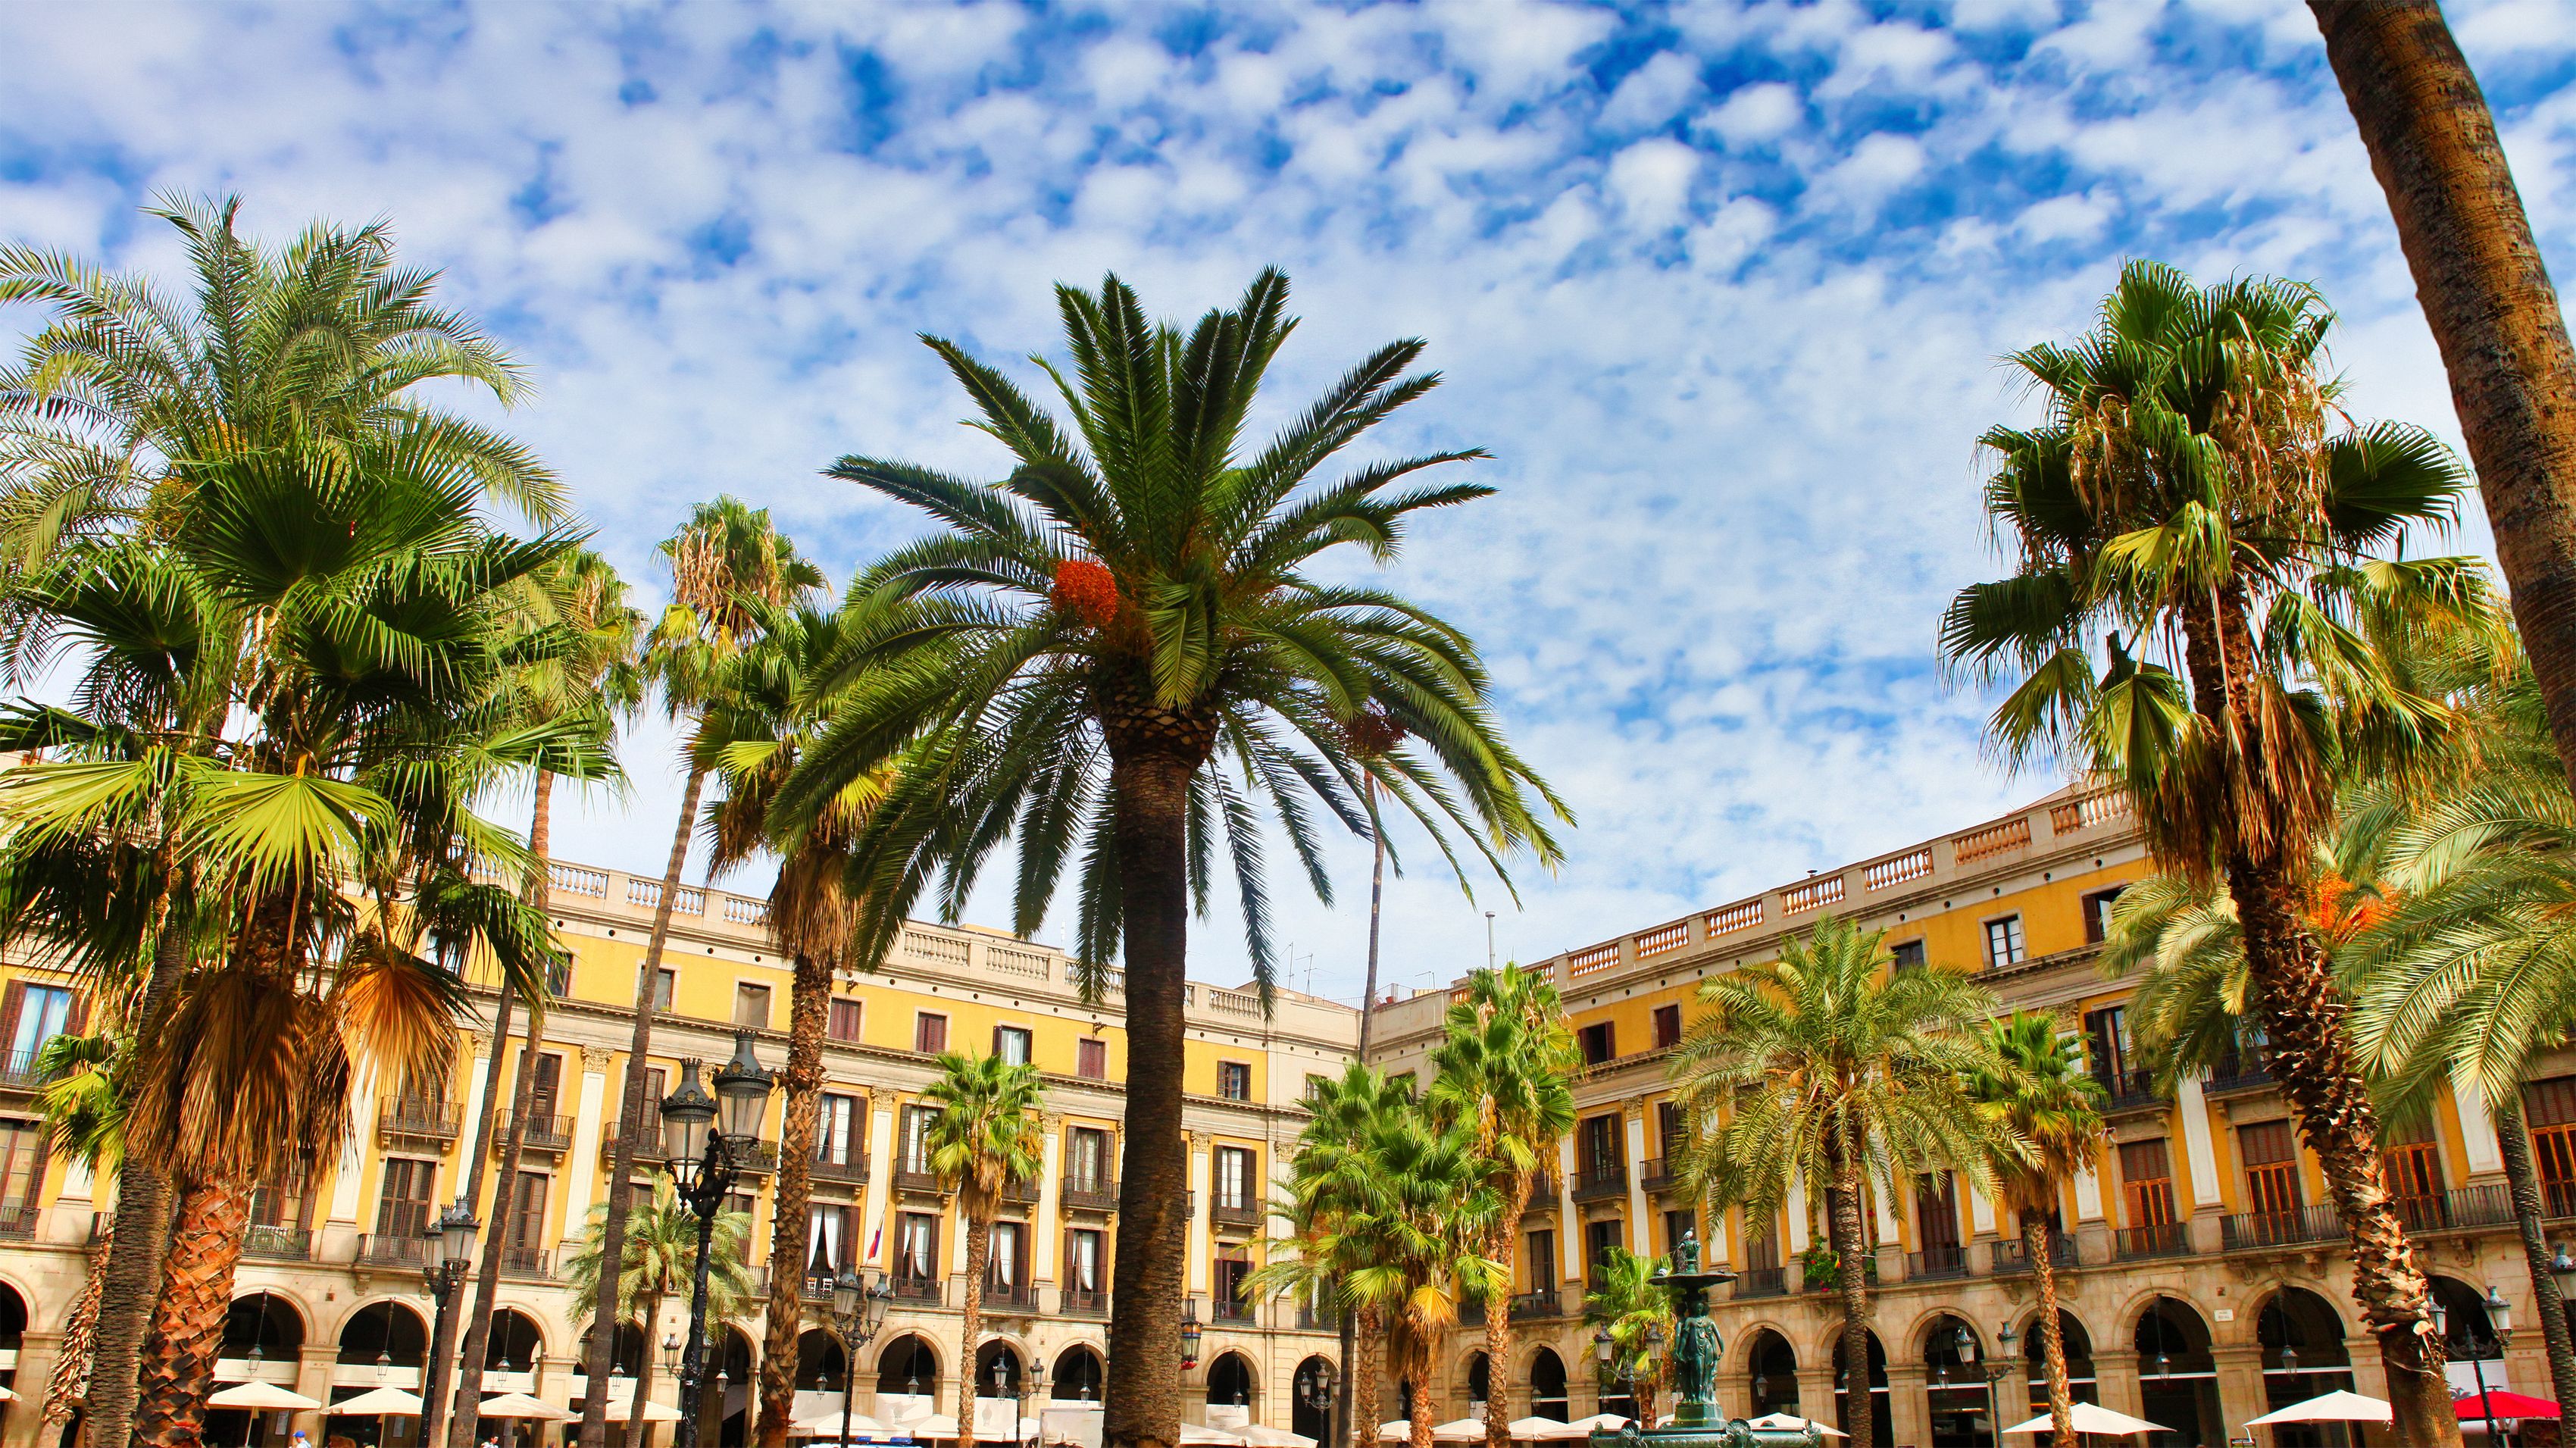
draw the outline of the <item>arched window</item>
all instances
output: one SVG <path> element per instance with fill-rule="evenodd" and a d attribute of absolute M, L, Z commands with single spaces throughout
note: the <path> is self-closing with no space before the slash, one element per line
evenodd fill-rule
<path fill-rule="evenodd" d="M 1541 1347 L 1532 1359 L 1530 1377 L 1532 1415 L 1562 1422 L 1570 1421 L 1566 1371 L 1563 1361 L 1553 1349 Z"/>
<path fill-rule="evenodd" d="M 1060 1355 L 1050 1375 L 1050 1396 L 1058 1400 L 1095 1403 L 1102 1401 L 1105 1372 L 1101 1356 L 1088 1346 L 1076 1344 Z"/>
<path fill-rule="evenodd" d="M 1891 1406 L 1888 1391 L 1884 1348 L 1873 1331 L 1866 1335 L 1866 1390 L 1869 1397 L 1874 1442 L 1894 1443 Z M 1837 1384 L 1835 1404 L 1839 1423 L 1848 1433 L 1854 1408 L 1850 1401 L 1853 1376 L 1846 1366 L 1844 1340 L 1839 1334 L 1834 1338 L 1833 1359 Z"/>
<path fill-rule="evenodd" d="M 847 1372 L 847 1356 L 840 1341 L 831 1333 L 818 1327 L 801 1333 L 796 1344 L 798 1358 L 794 1381 L 796 1389 L 829 1392 L 838 1390 Z"/>
<path fill-rule="evenodd" d="M 1325 1398 L 1326 1406 L 1317 1406 L 1315 1400 L 1322 1395 L 1322 1386 L 1328 1379 L 1338 1383 L 1337 1375 L 1329 1360 L 1320 1356 L 1312 1356 L 1301 1362 L 1292 1379 L 1293 1398 L 1290 1428 L 1295 1433 L 1323 1443 L 1329 1439 L 1331 1399 Z"/>
<path fill-rule="evenodd" d="M 986 1343 L 977 1353 L 975 1367 L 975 1383 L 977 1396 L 991 1398 L 1019 1397 L 1023 1363 L 1018 1352 L 1006 1340 L 996 1339 Z"/>
<path fill-rule="evenodd" d="M 256 1359 L 262 1362 L 293 1361 L 305 1342 L 304 1319 L 290 1302 L 265 1291 L 234 1299 L 228 1311 L 219 1357 L 229 1359 Z"/>
<path fill-rule="evenodd" d="M 2099 1405 L 2098 1385 L 2089 1335 L 2072 1314 L 2060 1309 L 2059 1326 L 2070 1399 Z M 2048 1411 L 2048 1392 L 2045 1362 L 2045 1341 L 2036 1317 L 2022 1331 L 2021 1351 L 2024 1357 L 2029 1394 L 2028 1405 L 2032 1414 Z"/>
<path fill-rule="evenodd" d="M 530 1372 L 542 1354 L 542 1336 L 534 1319 L 516 1309 L 502 1308 L 494 1316 L 487 1340 L 486 1372 Z"/>
<path fill-rule="evenodd" d="M 1489 1356 L 1485 1352 L 1479 1351 L 1472 1354 L 1468 1362 L 1467 1375 L 1468 1398 L 1471 1403 L 1485 1403 L 1490 1401 L 1491 1374 Z"/>
<path fill-rule="evenodd" d="M 1986 1346 L 1973 1326 L 1958 1316 L 1946 1314 L 1934 1320 L 1923 1337 L 1923 1359 L 1926 1371 L 1926 1398 L 1933 1448 L 1984 1448 L 1994 1436 L 1989 1417 Z"/>
<path fill-rule="evenodd" d="M 1779 1412 L 1795 1413 L 1799 1403 L 1796 1354 L 1792 1345 L 1778 1332 L 1763 1328 L 1755 1333 L 1745 1348 L 1747 1400 L 1751 1409 L 1747 1417 L 1757 1417 Z"/>
<path fill-rule="evenodd" d="M 352 1314 L 340 1331 L 337 1364 L 348 1366 L 374 1366 L 380 1362 L 389 1367 L 417 1369 L 426 1361 L 428 1330 L 419 1313 L 403 1303 L 387 1300 L 368 1304 Z"/>
<path fill-rule="evenodd" d="M 2297 1287 L 2283 1287 L 2264 1303 L 2256 1325 L 2268 1412 L 2338 1389 L 2350 1390 L 2354 1386 L 2342 1324 L 2330 1304 L 2315 1293 Z M 2336 1438 L 2310 1425 L 2286 1425 L 2274 1433 L 2278 1448 L 2322 1448 Z"/>
<path fill-rule="evenodd" d="M 2158 1297 L 2140 1315 L 2132 1338 L 2141 1382 L 2141 1417 L 2175 1431 L 2147 1436 L 2145 1448 L 2187 1448 L 2226 1441 L 2227 1431 L 2222 1422 L 2208 1327 L 2196 1309 L 2174 1297 Z"/>
<path fill-rule="evenodd" d="M 908 1334 L 889 1345 L 880 1353 L 877 1390 L 880 1394 L 937 1394 L 939 1373 L 937 1356 L 930 1344 L 918 1335 Z"/>
<path fill-rule="evenodd" d="M 1253 1403 L 1255 1382 L 1250 1363 L 1239 1353 L 1229 1351 L 1219 1356 L 1210 1366 L 1207 1376 L 1206 1402 L 1211 1405 L 1249 1406 Z"/>

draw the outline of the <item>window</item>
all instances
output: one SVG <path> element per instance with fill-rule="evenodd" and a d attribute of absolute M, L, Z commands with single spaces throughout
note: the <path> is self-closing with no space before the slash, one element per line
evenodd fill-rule
<path fill-rule="evenodd" d="M 1215 1202 L 1218 1207 L 1240 1211 L 1257 1205 L 1258 1199 L 1255 1186 L 1254 1153 L 1248 1149 L 1219 1146 L 1215 1153 L 1216 1192 Z"/>
<path fill-rule="evenodd" d="M 806 1272 L 809 1277 L 832 1275 L 851 1265 L 855 1245 L 852 1234 L 852 1210 L 847 1206 L 835 1204 L 810 1204 L 808 1210 L 809 1224 Z"/>
<path fill-rule="evenodd" d="M 931 1173 L 927 1135 L 938 1114 L 935 1108 L 916 1105 L 905 1106 L 903 1115 L 900 1170 L 917 1175 L 927 1175 Z"/>
<path fill-rule="evenodd" d="M 576 957 L 567 952 L 563 958 L 548 965 L 546 973 L 548 994 L 558 999 L 571 996 L 573 972 Z"/>
<path fill-rule="evenodd" d="M 1225 1061 L 1218 1064 L 1218 1093 L 1223 1099 L 1248 1102 L 1251 1098 L 1251 1069 L 1248 1063 Z"/>
<path fill-rule="evenodd" d="M 675 1010 L 676 982 L 676 970 L 668 968 L 657 969 L 654 996 L 654 1010 L 668 1012 Z"/>
<path fill-rule="evenodd" d="M 2112 906 L 2121 894 L 2124 887 L 2116 887 L 2087 894 L 2082 897 L 2082 909 L 2087 943 L 2098 944 L 2106 940 Z"/>
<path fill-rule="evenodd" d="M 1616 1056 L 1614 1026 L 1609 1022 L 1601 1022 L 1579 1028 L 1577 1036 L 1584 1062 L 1589 1065 L 1599 1065 L 1611 1060 Z"/>
<path fill-rule="evenodd" d="M 1919 938 L 1896 943 L 1890 948 L 1895 973 L 1924 969 L 1928 962 L 1926 942 Z"/>
<path fill-rule="evenodd" d="M 938 1217 L 929 1214 L 903 1213 L 898 1220 L 898 1252 L 894 1272 L 899 1281 L 916 1284 L 935 1283 L 938 1279 Z"/>
<path fill-rule="evenodd" d="M 513 1194 L 510 1233 L 504 1260 L 514 1266 L 533 1266 L 544 1244 L 550 1178 L 546 1174 L 522 1171 L 519 1175 L 517 1188 Z"/>
<path fill-rule="evenodd" d="M 1109 1140 L 1107 1132 L 1095 1128 L 1075 1127 L 1069 1131 L 1064 1185 L 1069 1190 L 1098 1193 L 1109 1189 Z"/>
<path fill-rule="evenodd" d="M 916 1015 L 915 1051 L 927 1054 L 944 1051 L 947 1046 L 947 1018 L 943 1015 L 923 1012 Z"/>
<path fill-rule="evenodd" d="M 2119 1155 L 2126 1224 L 2132 1230 L 2172 1225 L 2177 1216 L 2168 1143 L 2162 1138 L 2121 1143 Z"/>
<path fill-rule="evenodd" d="M 375 1233 L 382 1237 L 403 1240 L 419 1240 L 429 1224 L 437 1162 L 389 1157 L 384 1163 Z"/>
<path fill-rule="evenodd" d="M 987 1248 L 986 1286 L 988 1292 L 1004 1295 L 1016 1294 L 1029 1283 L 1029 1231 L 1025 1223 L 1015 1221 L 995 1221 L 990 1229 Z"/>
<path fill-rule="evenodd" d="M 1542 1230 L 1529 1233 L 1526 1239 L 1527 1269 L 1521 1276 L 1533 1292 L 1541 1292 L 1553 1290 L 1557 1257 L 1554 1231 Z"/>
<path fill-rule="evenodd" d="M 1303 1099 L 1310 1103 L 1318 1100 L 1329 1089 L 1330 1083 L 1329 1078 L 1320 1074 L 1308 1073 L 1305 1078 Z"/>
<path fill-rule="evenodd" d="M 1659 1049 L 1678 1046 L 1682 1036 L 1681 1008 L 1677 1003 L 1655 1007 L 1652 1016 L 1653 1038 L 1655 1047 Z"/>
<path fill-rule="evenodd" d="M 1950 1172 L 1919 1173 L 1916 1183 L 1916 1208 L 1919 1239 L 1928 1254 L 1956 1252 L 1960 1241 L 1960 1226 L 1954 1178 Z"/>
<path fill-rule="evenodd" d="M 2021 918 L 2017 914 L 1987 921 L 1985 925 L 1987 961 L 1989 969 L 1998 969 L 2020 964 L 2027 958 Z"/>
<path fill-rule="evenodd" d="M 1587 1271 L 1591 1278 L 1598 1280 L 1602 1273 L 1603 1265 L 1610 1251 L 1625 1248 L 1624 1223 L 1620 1218 L 1613 1217 L 1587 1223 L 1585 1229 Z"/>
<path fill-rule="evenodd" d="M 728 1212 L 739 1212 L 746 1223 L 752 1221 L 756 1206 L 756 1198 L 749 1193 L 736 1191 L 727 1194 L 722 1210 Z M 748 1266 L 754 1262 L 756 1252 L 763 1250 L 757 1245 L 754 1232 L 746 1231 L 739 1240 L 739 1259 Z"/>
<path fill-rule="evenodd" d="M 1243 1285 L 1251 1270 L 1251 1262 L 1238 1250 L 1216 1258 L 1213 1264 L 1212 1296 L 1221 1315 L 1226 1309 L 1243 1303 Z"/>
<path fill-rule="evenodd" d="M 1101 1271 L 1102 1233 L 1095 1229 L 1074 1229 L 1067 1232 L 1064 1270 L 1065 1284 L 1071 1291 L 1081 1294 L 1095 1294 L 1101 1291 L 1105 1279 Z"/>
<path fill-rule="evenodd" d="M 2258 1215 L 2283 1215 L 2297 1212 L 2303 1204 L 2292 1128 L 2283 1120 L 2244 1125 L 2239 1128 L 2239 1141 L 2247 1182 L 2249 1210 Z"/>
<path fill-rule="evenodd" d="M 2123 1007 L 2114 1006 L 2084 1014 L 2084 1028 L 2091 1073 L 2112 1095 L 2129 1094 L 2133 1070 L 2130 1059 L 2132 1050 Z M 2142 1079 L 2135 1089 L 2144 1090 Z"/>
<path fill-rule="evenodd" d="M 861 1042 L 863 1018 L 862 1003 L 854 999 L 836 997 L 829 1002 L 826 1031 L 827 1039 L 837 1042 L 855 1044 Z"/>
<path fill-rule="evenodd" d="M 306 1223 L 311 1174 L 309 1157 L 300 1157 L 286 1172 L 254 1189 L 249 1209 L 250 1221 L 256 1225 L 268 1227 L 303 1227 Z"/>
<path fill-rule="evenodd" d="M 1667 1100 L 1656 1104 L 1656 1118 L 1658 1126 L 1658 1152 L 1667 1164 L 1667 1171 L 1672 1170 L 1673 1164 L 1684 1148 L 1684 1118 L 1682 1110 L 1677 1102 Z"/>
<path fill-rule="evenodd" d="M 1107 1080 L 1107 1046 L 1104 1040 L 1086 1037 L 1077 1040 L 1076 1075 L 1082 1079 Z"/>
<path fill-rule="evenodd" d="M 34 1054 L 54 1037 L 74 1029 L 72 1020 L 74 992 L 65 987 L 11 983 L 6 1006 L 0 1006 L 0 1015 L 7 1016 L 6 1031 L 12 1065 L 19 1068 L 32 1067 Z"/>
<path fill-rule="evenodd" d="M 820 1096 L 814 1146 L 814 1160 L 819 1163 L 842 1166 L 855 1164 L 863 1154 L 860 1135 L 861 1105 L 859 1098 L 843 1094 L 826 1093 Z"/>
<path fill-rule="evenodd" d="M 1031 1032 L 1026 1028 L 1007 1026 L 996 1026 L 993 1035 L 993 1054 L 1012 1066 L 1029 1064 L 1031 1049 Z"/>
<path fill-rule="evenodd" d="M 550 1129 L 560 1101 L 561 1081 L 564 1058 L 560 1053 L 544 1053 L 537 1058 L 531 1084 L 529 1110 L 531 1121 Z"/>
<path fill-rule="evenodd" d="M 2576 1214 L 2576 1077 L 2556 1077 L 2530 1084 L 2524 1091 L 2525 1118 L 2542 1187 L 2545 1213 L 2552 1218 Z"/>
<path fill-rule="evenodd" d="M 1665 1254 L 1669 1260 L 1678 1250 L 1685 1238 L 1696 1238 L 1697 1214 L 1695 1209 L 1666 1210 L 1663 1214 L 1664 1244 Z"/>
<path fill-rule="evenodd" d="M 732 1023 L 737 1027 L 754 1030 L 768 1030 L 771 1018 L 771 987 L 738 982 Z"/>
<path fill-rule="evenodd" d="M 1613 1113 L 1587 1118 L 1581 1125 L 1579 1164 L 1585 1177 L 1593 1177 L 1624 1159 L 1618 1140 L 1621 1120 L 1619 1114 Z"/>

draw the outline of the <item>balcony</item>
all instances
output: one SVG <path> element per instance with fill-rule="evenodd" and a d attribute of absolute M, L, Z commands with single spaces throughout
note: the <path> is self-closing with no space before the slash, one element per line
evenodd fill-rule
<path fill-rule="evenodd" d="M 37 1065 L 37 1052 L 21 1052 L 0 1053 L 0 1092 L 31 1093 L 40 1089 L 46 1084 L 46 1077 Z"/>
<path fill-rule="evenodd" d="M 461 1108 L 450 1102 L 417 1098 L 397 1098 L 383 1102 L 380 1108 L 379 1130 L 383 1135 L 430 1141 L 454 1142 L 461 1132 Z"/>
<path fill-rule="evenodd" d="M 2512 1224 L 2515 1215 L 2508 1187 L 2496 1185 L 2453 1190 L 2436 1195 L 2391 1198 L 2391 1206 L 2409 1233 L 2413 1234 Z"/>
<path fill-rule="evenodd" d="M 803 1302 L 810 1304 L 829 1304 L 837 1285 L 837 1274 L 826 1272 L 808 1272 L 801 1280 L 800 1297 Z M 761 1273 L 765 1278 L 766 1270 L 764 1266 Z M 766 1296 L 764 1282 L 762 1296 Z"/>
<path fill-rule="evenodd" d="M 1562 1187 L 1561 1177 L 1552 1168 L 1534 1177 L 1530 1197 L 1525 1208 L 1525 1215 L 1554 1211 L 1558 1205 Z"/>
<path fill-rule="evenodd" d="M 1267 1218 L 1267 1207 L 1257 1199 L 1225 1197 L 1221 1195 L 1212 1203 L 1211 1214 L 1213 1222 L 1221 1228 L 1228 1227 L 1257 1230 Z"/>
<path fill-rule="evenodd" d="M 1462 1329 L 1481 1329 L 1487 1321 L 1487 1305 L 1482 1299 L 1468 1299 L 1457 1302 L 1455 1312 L 1455 1325 Z"/>
<path fill-rule="evenodd" d="M 1648 1193 L 1661 1193 L 1674 1187 L 1677 1183 L 1677 1175 L 1672 1156 L 1668 1156 L 1648 1159 L 1643 1163 L 1640 1174 L 1640 1184 Z"/>
<path fill-rule="evenodd" d="M 1578 1167 L 1573 1184 L 1572 1197 L 1578 1203 L 1609 1200 L 1625 1195 L 1628 1189 L 1628 1176 L 1626 1164 L 1623 1158 L 1586 1163 Z"/>
<path fill-rule="evenodd" d="M 1964 1278 L 1969 1276 L 1965 1248 L 1955 1244 L 1939 1244 L 1906 1255 L 1906 1275 L 1908 1280 L 1926 1281 Z"/>
<path fill-rule="evenodd" d="M 1992 1272 L 1999 1276 L 2033 1271 L 2025 1242 L 2017 1237 L 1999 1240 L 1995 1245 Z M 2062 1232 L 2051 1234 L 2049 1260 L 2053 1269 L 2070 1269 L 2079 1266 L 2073 1239 Z"/>
<path fill-rule="evenodd" d="M 1739 1300 L 1784 1296 L 1788 1293 L 1787 1268 L 1778 1266 L 1748 1268 L 1740 1274 L 1734 1285 L 1733 1298 Z"/>
<path fill-rule="evenodd" d="M 389 1234 L 375 1233 L 361 1235 L 354 1261 L 356 1265 L 382 1267 L 423 1267 L 428 1259 L 428 1240 L 418 1234 Z"/>
<path fill-rule="evenodd" d="M 987 1281 L 983 1296 L 984 1311 L 1001 1315 L 1024 1316 L 1034 1315 L 1037 1308 L 1037 1295 L 1033 1285 L 1025 1281 L 1013 1284 L 998 1284 Z"/>
<path fill-rule="evenodd" d="M 893 1185 L 898 1192 L 919 1196 L 937 1197 L 945 1194 L 939 1174 L 931 1171 L 899 1167 L 893 1172 Z"/>
<path fill-rule="evenodd" d="M 1250 1302 L 1219 1297 L 1212 1305 L 1212 1320 L 1217 1323 L 1228 1323 L 1242 1325 L 1254 1325 L 1257 1320 L 1256 1305 Z"/>
<path fill-rule="evenodd" d="M 639 1156 L 659 1154 L 663 1139 L 663 1129 L 658 1105 L 649 1102 L 634 1124 L 634 1149 Z M 628 1123 L 622 1118 L 610 1122 L 601 1156 L 603 1170 L 607 1169 L 608 1158 L 615 1144 L 626 1138 Z"/>
<path fill-rule="evenodd" d="M 2543 1181 L 2542 1186 L 2542 1203 L 2544 1215 L 2552 1219 L 2576 1218 L 2576 1181 Z"/>
<path fill-rule="evenodd" d="M 894 1279 L 892 1286 L 893 1296 L 900 1301 L 922 1302 L 936 1305 L 944 1302 L 944 1279 L 936 1277 L 899 1276 Z"/>
<path fill-rule="evenodd" d="M 311 1259 L 312 1235 L 309 1228 L 293 1226 L 253 1224 L 245 1228 L 241 1251 L 243 1256 L 280 1261 L 307 1261 Z"/>
<path fill-rule="evenodd" d="M 2097 1071 L 2093 1078 L 2102 1089 L 2104 1096 L 2104 1114 L 2116 1116 L 2162 1111 L 2170 1105 L 2169 1099 L 2153 1090 L 2152 1074 L 2140 1069 L 2126 1072 Z"/>
<path fill-rule="evenodd" d="M 531 1113 L 526 1117 L 523 1145 L 525 1149 L 559 1155 L 570 1149 L 575 1131 L 575 1118 L 545 1113 Z M 516 1123 L 514 1115 L 505 1113 L 497 1120 L 494 1135 L 494 1148 L 496 1152 L 505 1144 L 508 1135 Z"/>
<path fill-rule="evenodd" d="M 1040 1202 L 1041 1184 L 1037 1179 L 1014 1178 L 1006 1179 L 1003 1186 L 1002 1200 L 1005 1204 L 1035 1207 Z"/>
<path fill-rule="evenodd" d="M 809 1162 L 809 1177 L 812 1181 L 857 1184 L 865 1184 L 869 1179 L 869 1161 L 864 1153 L 852 1154 L 847 1160 L 834 1161 L 818 1155 Z"/>
<path fill-rule="evenodd" d="M 1061 1190 L 1062 1206 L 1065 1210 L 1106 1214 L 1116 1211 L 1118 1194 L 1114 1179 L 1106 1177 L 1067 1178 Z"/>
<path fill-rule="evenodd" d="M 1548 1288 L 1514 1295 L 1509 1302 L 1509 1317 L 1513 1322 L 1563 1317 L 1562 1296 L 1558 1289 Z"/>
<path fill-rule="evenodd" d="M 1060 1310 L 1064 1315 L 1088 1318 L 1104 1318 L 1108 1317 L 1109 1301 L 1108 1290 L 1101 1288 L 1081 1288 L 1067 1287 L 1060 1294 Z"/>
<path fill-rule="evenodd" d="M 2232 1214 L 2221 1219 L 2221 1246 L 2224 1251 L 2265 1250 L 2345 1240 L 2345 1231 L 2333 1206 L 2316 1204 L 2284 1211 Z"/>
<path fill-rule="evenodd" d="M 1338 1332 L 1340 1325 L 1340 1319 L 1337 1312 L 1329 1305 L 1319 1306 L 1311 1302 L 1300 1304 L 1296 1314 L 1296 1330 L 1315 1332 Z"/>
<path fill-rule="evenodd" d="M 501 1275 L 508 1278 L 530 1281 L 549 1281 L 553 1279 L 551 1250 L 524 1246 L 506 1246 L 501 1261 Z"/>
<path fill-rule="evenodd" d="M 2269 1087 L 2274 1079 L 2268 1063 L 2258 1058 L 2240 1060 L 2222 1063 L 2204 1087 L 2204 1095 L 2213 1097 L 2240 1094 Z"/>
<path fill-rule="evenodd" d="M 2186 1223 L 2175 1222 L 2119 1229 L 2113 1233 L 2113 1256 L 2115 1260 L 2126 1261 L 2188 1256 L 2192 1254 Z"/>
<path fill-rule="evenodd" d="M 775 1172 L 778 1160 L 778 1146 L 775 1142 L 755 1139 L 750 1141 L 727 1138 L 726 1142 L 730 1161 L 737 1171 L 747 1174 L 767 1176 Z"/>

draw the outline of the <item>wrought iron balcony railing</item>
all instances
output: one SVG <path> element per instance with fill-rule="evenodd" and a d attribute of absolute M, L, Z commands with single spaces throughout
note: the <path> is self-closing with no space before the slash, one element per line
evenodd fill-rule
<path fill-rule="evenodd" d="M 2221 1244 L 2224 1251 L 2261 1250 L 2340 1240 L 2345 1236 L 2339 1216 L 2331 1205 L 2316 1205 L 2281 1211 L 2232 1214 L 2221 1219 Z"/>

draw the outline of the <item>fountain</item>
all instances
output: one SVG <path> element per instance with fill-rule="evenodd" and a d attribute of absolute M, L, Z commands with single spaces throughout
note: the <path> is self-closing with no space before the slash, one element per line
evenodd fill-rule
<path fill-rule="evenodd" d="M 1630 1426 L 1594 1432 L 1588 1448 L 1817 1448 L 1821 1438 L 1812 1426 L 1799 1429 L 1756 1429 L 1743 1420 L 1721 1420 L 1715 1407 L 1715 1381 L 1725 1345 L 1708 1315 L 1707 1289 L 1735 1279 L 1735 1273 L 1722 1269 L 1702 1270 L 1696 1233 L 1689 1231 L 1675 1248 L 1672 1263 L 1658 1270 L 1654 1279 L 1674 1292 L 1677 1323 L 1671 1355 L 1675 1379 L 1676 1403 L 1665 1428 Z"/>

